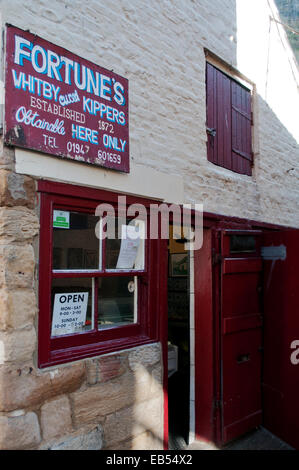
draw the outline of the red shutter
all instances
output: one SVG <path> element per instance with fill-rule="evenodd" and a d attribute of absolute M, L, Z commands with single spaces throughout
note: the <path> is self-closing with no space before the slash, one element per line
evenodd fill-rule
<path fill-rule="evenodd" d="M 208 160 L 215 164 L 241 174 L 251 175 L 252 156 L 251 149 L 251 100 L 250 91 L 245 88 L 211 65 L 207 64 L 206 78 L 207 88 L 207 126 L 208 142 L 207 146 Z"/>
<path fill-rule="evenodd" d="M 251 96 L 249 91 L 239 84 L 232 80 L 231 82 L 232 100 L 232 170 L 239 173 L 244 174 L 251 175 L 252 160 L 251 141 Z"/>
<path fill-rule="evenodd" d="M 216 103 L 217 105 L 216 95 L 217 97 L 216 84 L 216 69 L 209 64 L 207 64 L 206 77 L 206 81 L 207 89 L 206 93 L 207 125 L 208 139 L 207 148 L 208 160 L 213 163 L 218 164 L 217 155 L 217 132 L 214 138 L 210 130 L 216 130 L 217 108 Z"/>

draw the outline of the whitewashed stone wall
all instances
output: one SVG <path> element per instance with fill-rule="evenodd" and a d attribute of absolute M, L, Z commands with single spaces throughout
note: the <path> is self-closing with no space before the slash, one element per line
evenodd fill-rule
<path fill-rule="evenodd" d="M 130 140 L 132 165 L 150 167 L 166 174 L 181 175 L 184 185 L 184 202 L 202 202 L 206 211 L 295 226 L 299 226 L 297 206 L 299 194 L 298 179 L 298 125 L 298 72 L 292 63 L 292 54 L 283 31 L 274 21 L 269 34 L 269 18 L 277 14 L 272 0 L 157 0 L 150 2 L 143 0 L 106 0 L 82 2 L 78 0 L 54 0 L 50 3 L 45 0 L 5 0 L 0 2 L 2 25 L 8 22 L 37 34 L 86 58 L 127 77 L 130 83 Z M 241 176 L 220 168 L 207 161 L 206 152 L 205 111 L 205 47 L 242 72 L 257 85 L 254 103 L 255 125 L 255 167 L 253 177 Z M 292 119 L 285 119 L 286 108 L 293 111 Z M 74 163 L 69 162 L 70 171 Z M 285 90 L 292 91 L 286 96 Z"/>
<path fill-rule="evenodd" d="M 100 65 L 127 77 L 130 84 L 130 138 L 132 167 L 158 171 L 169 184 L 169 174 L 182 179 L 184 186 L 183 202 L 203 203 L 206 211 L 299 227 L 298 206 L 298 128 L 294 124 L 298 110 L 298 75 L 283 31 L 274 22 L 269 29 L 269 17 L 277 15 L 272 0 L 106 0 L 8 0 L 0 0 L 0 10 L 2 26 L 7 22 L 32 32 Z M 84 361 L 47 371 L 40 371 L 36 368 L 37 282 L 37 256 L 39 223 L 35 190 L 37 182 L 23 164 L 21 173 L 16 173 L 14 151 L 1 146 L 0 157 L 0 449 L 50 448 L 55 449 L 86 448 L 161 448 L 163 431 L 163 408 L 161 350 L 158 345 Z M 256 84 L 254 100 L 254 146 L 256 153 L 253 177 L 242 176 L 215 166 L 207 161 L 205 121 L 205 47 L 242 72 Z M 67 178 L 76 163 L 56 161 L 58 179 Z M 46 158 L 40 154 L 38 175 L 47 177 Z M 61 177 L 60 165 L 67 165 L 69 170 Z M 294 118 L 288 116 L 286 108 L 292 110 Z M 277 48 L 270 53 L 267 44 Z M 277 73 L 283 69 L 283 80 Z M 148 183 L 155 186 L 155 178 Z"/>

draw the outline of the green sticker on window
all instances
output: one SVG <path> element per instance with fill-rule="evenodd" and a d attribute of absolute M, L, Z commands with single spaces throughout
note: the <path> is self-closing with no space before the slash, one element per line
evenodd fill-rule
<path fill-rule="evenodd" d="M 62 228 L 69 229 L 70 227 L 70 213 L 66 211 L 62 211 L 54 210 L 53 213 L 53 227 L 58 228 Z"/>

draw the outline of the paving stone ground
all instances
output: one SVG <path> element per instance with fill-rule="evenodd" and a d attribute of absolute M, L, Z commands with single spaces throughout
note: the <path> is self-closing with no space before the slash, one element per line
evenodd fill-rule
<path fill-rule="evenodd" d="M 221 450 L 294 450 L 293 448 L 262 427 L 252 432 L 247 434 L 223 447 Z M 188 446 L 182 437 L 178 436 L 170 436 L 170 444 L 171 448 L 176 450 L 180 449 L 183 450 L 220 450 L 217 446 L 199 441 L 194 442 Z"/>

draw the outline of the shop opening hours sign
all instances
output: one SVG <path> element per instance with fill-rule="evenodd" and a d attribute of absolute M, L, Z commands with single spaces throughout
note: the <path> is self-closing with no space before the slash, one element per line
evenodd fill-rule
<path fill-rule="evenodd" d="M 30 33 L 8 25 L 6 31 L 5 119 L 5 143 L 87 163 L 129 173 L 128 80 L 112 72 L 98 66 Z"/>

